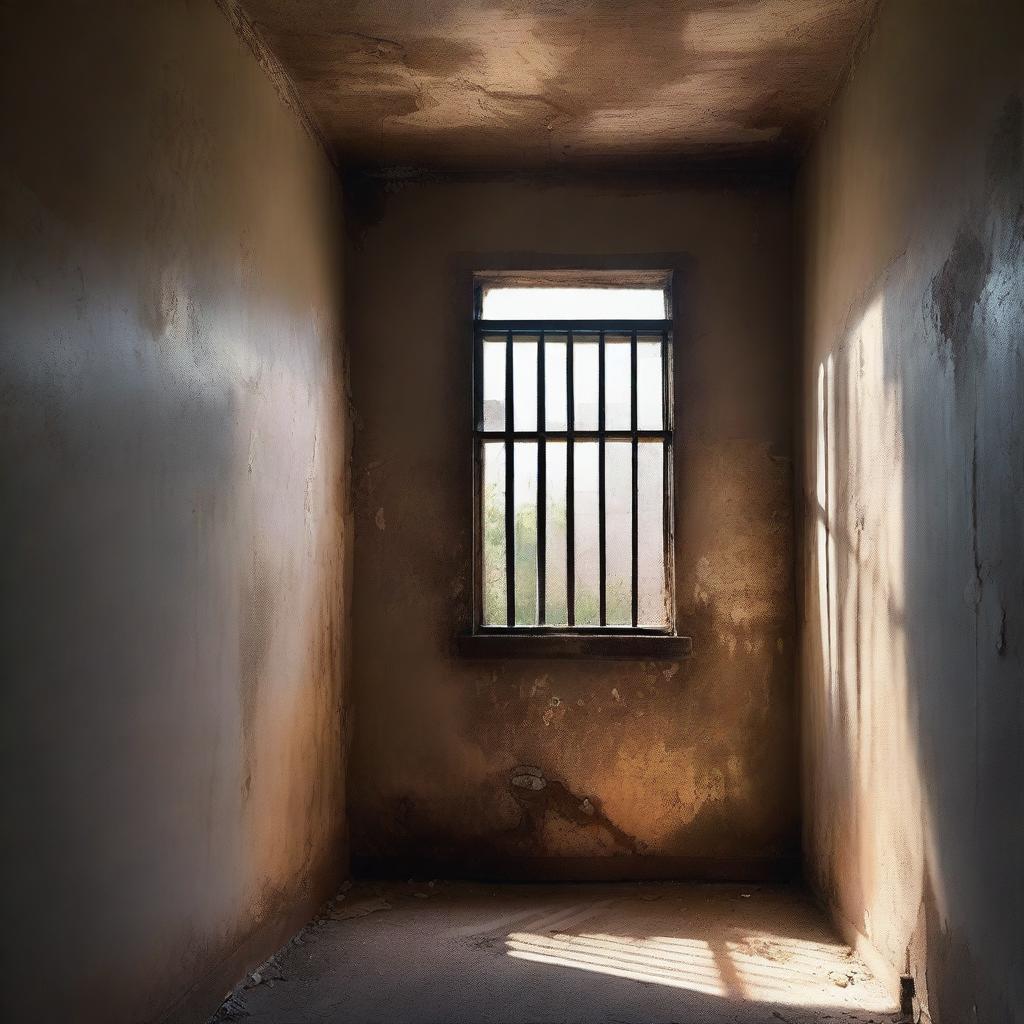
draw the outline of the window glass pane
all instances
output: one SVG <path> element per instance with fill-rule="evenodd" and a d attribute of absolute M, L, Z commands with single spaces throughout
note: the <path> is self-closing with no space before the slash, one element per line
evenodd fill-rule
<path fill-rule="evenodd" d="M 484 442 L 483 447 L 483 467 L 481 520 L 482 530 L 482 554 L 483 624 L 488 625 L 507 625 L 505 522 L 505 442 Z"/>
<path fill-rule="evenodd" d="M 506 340 L 502 337 L 488 337 L 483 340 L 483 430 L 505 430 Z"/>
<path fill-rule="evenodd" d="M 638 429 L 645 430 L 662 430 L 663 422 L 662 408 L 663 400 L 661 353 L 661 342 L 660 337 L 656 341 L 642 340 L 638 339 L 637 354 L 637 385 Z"/>
<path fill-rule="evenodd" d="M 574 335 L 573 350 L 574 428 L 578 430 L 595 430 L 598 426 L 598 337 L 594 335 Z"/>
<path fill-rule="evenodd" d="M 538 620 L 537 595 L 537 444 L 533 442 L 515 442 L 514 447 L 514 533 L 516 625 L 536 625 Z"/>
<path fill-rule="evenodd" d="M 664 626 L 669 623 L 665 579 L 663 476 L 663 441 L 641 441 L 638 446 L 638 626 Z"/>
<path fill-rule="evenodd" d="M 514 430 L 537 430 L 538 391 L 537 374 L 537 338 L 515 337 L 513 341 Z"/>
<path fill-rule="evenodd" d="M 632 574 L 632 447 L 629 441 L 609 442 L 605 446 L 606 528 L 606 620 L 608 625 L 632 625 L 632 602 L 631 598 Z"/>
<path fill-rule="evenodd" d="M 599 625 L 599 528 L 598 505 L 598 442 L 585 441 L 574 444 L 574 517 L 575 539 L 575 624 L 580 625 Z"/>
<path fill-rule="evenodd" d="M 631 429 L 631 347 L 629 335 L 610 335 L 606 336 L 605 351 L 605 428 L 611 430 Z"/>
<path fill-rule="evenodd" d="M 545 616 L 547 625 L 567 625 L 567 555 L 566 442 L 548 442 L 546 446 L 546 531 Z"/>
<path fill-rule="evenodd" d="M 545 408 L 546 430 L 567 430 L 567 371 L 566 342 L 562 340 L 553 340 L 549 337 L 545 341 Z"/>
<path fill-rule="evenodd" d="M 487 319 L 545 319 L 549 318 L 578 319 L 617 318 L 622 319 L 665 319 L 665 292 L 663 288 L 622 287 L 617 288 L 589 287 L 486 287 L 482 299 L 482 318 Z"/>

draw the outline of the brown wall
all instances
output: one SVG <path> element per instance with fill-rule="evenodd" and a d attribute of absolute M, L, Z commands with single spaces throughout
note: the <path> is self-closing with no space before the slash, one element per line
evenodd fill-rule
<path fill-rule="evenodd" d="M 333 170 L 213 2 L 6 4 L 3 17 L 0 295 L 0 469 L 4 533 L 0 630 L 3 685 L 3 936 L 0 1017 L 8 1021 L 133 1022 L 202 1018 L 243 971 L 295 930 L 344 870 L 343 662 L 347 649 L 347 429 L 341 327 L 340 193 Z"/>
<path fill-rule="evenodd" d="M 790 200 L 785 186 L 627 185 L 461 181 L 391 183 L 361 194 L 349 279 L 356 436 L 355 694 L 357 725 L 349 787 L 354 853 L 367 871 L 541 876 L 748 875 L 778 870 L 795 851 L 797 807 L 793 667 L 790 264 Z M 679 253 L 683 331 L 677 341 L 677 568 L 680 629 L 694 636 L 695 656 L 686 662 L 466 661 L 454 654 L 454 638 L 471 620 L 471 292 L 459 270 L 493 267 L 496 253 L 522 253 L 523 266 L 560 253 L 584 258 Z M 539 792 L 516 788 L 510 779 L 521 764 L 540 767 L 549 784 Z"/>
<path fill-rule="evenodd" d="M 1024 646 L 1024 445 L 1021 420 L 1024 398 L 1024 7 L 1016 0 L 894 0 L 883 5 L 872 37 L 813 151 L 801 183 L 805 275 L 803 388 L 802 581 L 805 843 L 808 873 L 849 934 L 867 937 L 889 979 L 910 967 L 932 1019 L 941 1022 L 1024 1020 L 1024 888 L 1024 779 L 1022 775 Z"/>

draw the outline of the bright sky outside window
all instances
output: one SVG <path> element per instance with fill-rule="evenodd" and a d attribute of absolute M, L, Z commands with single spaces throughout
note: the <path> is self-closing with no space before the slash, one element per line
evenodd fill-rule
<path fill-rule="evenodd" d="M 494 287 L 484 288 L 482 307 L 482 319 L 665 319 L 665 288 L 540 287 Z"/>

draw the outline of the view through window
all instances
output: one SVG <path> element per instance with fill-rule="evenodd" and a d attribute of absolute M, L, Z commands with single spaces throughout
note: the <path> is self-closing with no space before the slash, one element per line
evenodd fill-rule
<path fill-rule="evenodd" d="M 475 427 L 478 489 L 479 627 L 484 630 L 548 631 L 671 632 L 669 504 L 671 488 L 670 324 L 667 287 L 534 287 L 486 285 L 480 289 L 476 322 Z"/>

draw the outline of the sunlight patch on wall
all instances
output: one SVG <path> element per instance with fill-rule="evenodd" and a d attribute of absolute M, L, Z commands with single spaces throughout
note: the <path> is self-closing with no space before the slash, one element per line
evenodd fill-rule
<path fill-rule="evenodd" d="M 911 761 L 915 747 L 908 691 L 905 628 L 905 516 L 902 426 L 897 370 L 887 358 L 884 292 L 878 292 L 840 346 L 820 364 L 817 371 L 815 493 L 818 622 L 829 734 L 826 746 L 835 769 L 832 795 L 851 811 L 828 838 L 838 865 L 856 861 L 866 902 L 888 926 L 890 957 L 901 956 L 891 923 L 898 920 L 898 932 L 907 937 L 914 927 L 921 887 L 907 882 L 922 877 L 923 850 L 920 801 L 916 767 Z M 874 941 L 887 945 L 867 913 L 857 928 Z"/>

